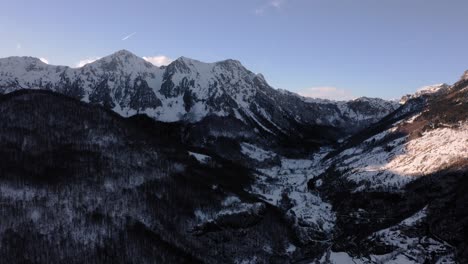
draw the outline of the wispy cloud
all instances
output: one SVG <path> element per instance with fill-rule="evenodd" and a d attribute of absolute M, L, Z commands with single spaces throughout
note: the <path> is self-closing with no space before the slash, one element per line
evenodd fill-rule
<path fill-rule="evenodd" d="M 333 100 L 350 100 L 355 98 L 350 91 L 343 89 L 338 88 L 336 87 L 322 86 L 320 87 L 312 87 L 304 89 L 303 90 L 299 92 L 299 94 L 306 97 L 317 98 Z"/>
<path fill-rule="evenodd" d="M 160 66 L 166 65 L 170 64 L 173 60 L 172 59 L 168 57 L 163 55 L 158 55 L 160 56 L 147 57 L 143 57 L 143 59 L 153 64 L 153 65 Z"/>
<path fill-rule="evenodd" d="M 286 0 L 269 0 L 268 2 L 261 6 L 256 9 L 255 10 L 255 14 L 260 15 L 264 14 L 268 9 L 276 9 L 278 10 L 285 4 Z"/>
<path fill-rule="evenodd" d="M 128 35 L 123 38 L 122 37 L 122 41 L 124 41 L 134 36 L 137 32 L 134 32 Z"/>
<path fill-rule="evenodd" d="M 46 58 L 40 57 L 42 58 L 39 58 L 43 63 L 48 64 L 49 64 L 49 62 Z"/>
<path fill-rule="evenodd" d="M 279 8 L 284 4 L 285 0 L 271 0 L 269 3 L 271 6 L 278 9 Z"/>
<path fill-rule="evenodd" d="M 16 48 L 18 50 L 22 48 L 21 43 L 17 43 Z"/>
<path fill-rule="evenodd" d="M 78 68 L 80 68 L 87 64 L 88 64 L 100 59 L 100 57 L 89 57 L 91 58 L 86 58 L 82 60 L 79 61 L 75 66 Z"/>

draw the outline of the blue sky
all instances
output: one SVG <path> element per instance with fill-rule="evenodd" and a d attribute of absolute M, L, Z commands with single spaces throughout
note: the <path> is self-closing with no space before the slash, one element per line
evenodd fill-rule
<path fill-rule="evenodd" d="M 45 58 L 52 64 L 76 66 L 79 61 L 105 56 L 121 49 L 127 49 L 140 56 L 153 57 L 158 62 L 163 62 L 183 56 L 209 62 L 230 58 L 238 59 L 248 68 L 257 73 L 263 73 L 272 86 L 314 96 L 330 97 L 339 99 L 362 96 L 398 98 L 402 95 L 413 92 L 421 86 L 442 82 L 453 83 L 468 67 L 468 35 L 466 31 L 468 24 L 468 1 L 464 0 L 238 0 L 146 0 L 123 1 L 93 0 L 70 1 L 66 0 L 16 0 L 2 2 L 0 21 L 0 57 L 27 55 Z"/>

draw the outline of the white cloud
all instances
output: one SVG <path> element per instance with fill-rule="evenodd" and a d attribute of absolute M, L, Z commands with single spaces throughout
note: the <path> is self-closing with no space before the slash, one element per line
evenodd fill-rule
<path fill-rule="evenodd" d="M 273 7 L 278 9 L 282 6 L 285 1 L 283 0 L 273 0 L 269 2 L 269 5 Z"/>
<path fill-rule="evenodd" d="M 21 43 L 17 43 L 16 48 L 18 50 L 22 48 Z"/>
<path fill-rule="evenodd" d="M 163 55 L 158 55 L 160 56 L 147 57 L 143 57 L 143 59 L 153 64 L 153 65 L 160 66 L 166 65 L 170 64 L 173 60 L 172 59 L 168 57 Z"/>
<path fill-rule="evenodd" d="M 86 58 L 82 60 L 79 61 L 76 65 L 77 68 L 80 68 L 87 64 L 88 64 L 100 59 L 100 57 L 92 57 L 90 58 Z"/>
<path fill-rule="evenodd" d="M 130 38 L 136 34 L 138 32 L 134 32 L 128 35 L 123 38 L 122 37 L 122 41 L 124 41 Z"/>
<path fill-rule="evenodd" d="M 262 6 L 261 6 L 254 10 L 256 15 L 260 15 L 264 14 L 267 9 L 273 8 L 278 10 L 283 6 L 286 1 L 287 0 L 269 0 L 269 1 Z"/>
<path fill-rule="evenodd" d="M 314 87 L 303 89 L 303 90 L 299 92 L 299 94 L 306 97 L 317 98 L 333 100 L 350 100 L 355 98 L 350 91 L 343 89 L 336 88 L 336 87 L 323 86 L 321 87 Z"/>
<path fill-rule="evenodd" d="M 40 57 L 42 58 L 39 58 L 43 63 L 48 64 L 49 64 L 49 62 L 46 58 Z"/>

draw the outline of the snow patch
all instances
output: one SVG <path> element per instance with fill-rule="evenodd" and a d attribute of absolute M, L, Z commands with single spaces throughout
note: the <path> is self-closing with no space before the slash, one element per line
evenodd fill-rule
<path fill-rule="evenodd" d="M 188 152 L 190 156 L 194 157 L 199 162 L 203 164 L 208 164 L 211 159 L 211 157 L 207 155 L 202 154 L 193 152 Z"/>
<path fill-rule="evenodd" d="M 271 151 L 267 151 L 260 148 L 254 145 L 247 143 L 243 142 L 245 143 L 241 143 L 241 153 L 253 159 L 261 162 L 275 157 L 277 155 Z"/>

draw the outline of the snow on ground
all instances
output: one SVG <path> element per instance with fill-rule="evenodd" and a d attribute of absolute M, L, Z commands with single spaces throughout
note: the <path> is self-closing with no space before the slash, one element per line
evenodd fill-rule
<path fill-rule="evenodd" d="M 218 212 L 217 216 L 236 214 L 244 212 L 252 213 L 257 214 L 262 210 L 264 209 L 264 204 L 262 203 L 252 203 L 254 204 L 246 203 L 242 203 L 240 199 L 238 197 L 234 196 L 229 196 L 222 202 L 223 208 L 220 212 Z"/>
<path fill-rule="evenodd" d="M 407 123 L 413 123 L 417 118 L 421 116 L 421 113 L 417 114 L 413 116 L 404 122 Z"/>
<path fill-rule="evenodd" d="M 313 160 L 300 160 L 281 158 L 281 166 L 277 166 L 265 169 L 259 169 L 260 174 L 256 175 L 257 183 L 252 187 L 254 188 L 253 193 L 260 194 L 265 200 L 267 202 L 274 205 L 278 205 L 282 198 L 282 192 L 293 191 L 293 189 L 299 189 L 300 192 L 307 192 L 307 181 L 312 178 L 318 175 L 320 173 L 315 173 Z"/>
<path fill-rule="evenodd" d="M 423 263 L 427 256 L 437 255 L 448 262 L 446 263 L 455 263 L 452 247 L 446 243 L 438 241 L 432 238 L 425 236 L 418 236 L 417 233 L 411 232 L 412 228 L 422 223 L 427 215 L 427 206 L 413 215 L 394 226 L 375 232 L 369 239 L 396 248 L 393 252 L 383 255 L 372 255 L 370 259 L 376 262 L 379 261 L 383 263 Z"/>
<path fill-rule="evenodd" d="M 412 246 L 413 247 L 419 242 L 420 238 L 416 237 L 413 238 L 403 235 L 401 229 L 407 227 L 411 227 L 416 225 L 422 221 L 426 216 L 426 207 L 420 211 L 399 223 L 398 225 L 385 229 L 379 231 L 373 234 L 373 240 L 377 239 L 379 241 L 385 244 L 397 247 L 405 250 L 409 250 Z"/>
<path fill-rule="evenodd" d="M 276 156 L 276 154 L 270 151 L 266 151 L 254 145 L 245 142 L 241 144 L 241 151 L 242 153 L 250 158 L 261 162 L 265 160 L 270 159 Z"/>
<path fill-rule="evenodd" d="M 339 252 L 327 251 L 317 262 L 313 262 L 310 264 L 314 263 L 327 264 L 357 264 L 368 263 L 363 260 L 355 258 L 354 258 L 347 253 L 345 252 Z"/>
<path fill-rule="evenodd" d="M 450 90 L 452 86 L 449 85 L 444 83 L 440 83 L 442 84 L 437 84 L 433 85 L 425 86 L 419 89 L 413 94 L 403 96 L 399 103 L 403 104 L 406 103 L 408 100 L 416 98 L 423 96 L 430 95 L 436 96 L 444 93 Z"/>
<path fill-rule="evenodd" d="M 251 257 L 246 259 L 238 260 L 235 261 L 236 264 L 254 264 L 258 263 L 257 257 L 255 256 Z"/>
<path fill-rule="evenodd" d="M 190 156 L 194 157 L 196 159 L 201 163 L 204 164 L 208 163 L 211 159 L 211 157 L 203 154 L 192 152 L 188 152 Z"/>
<path fill-rule="evenodd" d="M 429 131 L 424 133 L 422 137 L 410 141 L 406 144 L 406 148 L 404 153 L 393 158 L 384 168 L 392 171 L 401 175 L 424 175 L 436 172 L 444 169 L 463 159 L 468 160 L 468 123 L 465 124 L 459 128 L 442 128 Z"/>
<path fill-rule="evenodd" d="M 297 249 L 297 248 L 296 246 L 292 244 L 288 244 L 287 248 L 286 246 L 286 251 L 289 255 L 290 254 L 294 253 Z"/>
<path fill-rule="evenodd" d="M 281 203 L 287 200 L 290 204 L 290 208 L 287 208 L 286 215 L 293 223 L 300 239 L 305 242 L 314 240 L 316 234 L 328 234 L 333 230 L 334 222 L 336 218 L 331 205 L 325 202 L 316 194 L 309 191 L 307 185 L 308 181 L 322 173 L 326 167 L 321 163 L 321 159 L 325 156 L 328 150 L 319 153 L 309 160 L 301 160 L 281 158 L 281 165 L 266 169 L 259 169 L 259 173 L 256 178 L 256 183 L 251 187 L 250 192 L 257 195 L 266 202 L 276 206 L 281 207 Z"/>
<path fill-rule="evenodd" d="M 232 215 L 241 213 L 258 214 L 265 208 L 263 203 L 255 203 L 251 204 L 247 203 L 239 203 L 232 206 L 223 209 L 217 214 L 218 218 L 219 216 L 228 215 Z"/>
<path fill-rule="evenodd" d="M 238 197 L 234 196 L 228 196 L 221 202 L 222 208 L 218 210 L 209 209 L 211 210 L 196 209 L 194 213 L 197 223 L 215 222 L 219 217 L 229 215 L 234 215 L 244 213 L 253 214 L 257 215 L 261 213 L 261 211 L 265 209 L 265 205 L 261 202 L 253 203 L 243 203 Z"/>
<path fill-rule="evenodd" d="M 301 229 L 305 229 L 314 228 L 315 231 L 328 233 L 333 231 L 335 216 L 331 204 L 325 202 L 317 195 L 307 192 L 294 191 L 288 194 L 288 196 L 291 200 L 294 206 L 287 212 L 287 216 L 294 220 L 296 226 Z"/>
<path fill-rule="evenodd" d="M 364 143 L 368 143 L 377 142 L 383 139 L 387 136 L 396 131 L 397 127 L 393 127 L 391 128 L 386 130 L 373 136 L 368 139 L 364 141 Z"/>
<path fill-rule="evenodd" d="M 400 224 L 401 225 L 409 226 L 413 226 L 419 223 L 426 218 L 427 214 L 427 207 L 424 208 L 416 213 L 410 217 L 402 221 Z"/>
<path fill-rule="evenodd" d="M 159 108 L 161 108 L 159 114 L 159 116 L 157 116 L 158 120 L 165 122 L 172 122 L 179 121 L 183 116 L 186 113 L 182 96 L 177 97 L 173 98 L 168 98 L 162 101 L 163 106 Z"/>
<path fill-rule="evenodd" d="M 446 84 L 444 83 L 440 83 L 442 84 L 437 84 L 426 86 L 423 87 L 417 90 L 413 97 L 417 97 L 426 94 L 434 94 L 439 92 L 450 87 Z"/>
<path fill-rule="evenodd" d="M 223 199 L 222 205 L 226 207 L 231 206 L 236 204 L 241 203 L 241 201 L 238 197 L 234 196 L 228 196 L 224 201 Z"/>
<path fill-rule="evenodd" d="M 464 123 L 457 128 L 438 128 L 425 132 L 421 137 L 409 140 L 407 137 L 400 137 L 382 145 L 377 145 L 373 147 L 369 148 L 369 144 L 373 141 L 377 142 L 390 135 L 393 131 L 386 131 L 376 135 L 359 146 L 346 150 L 340 154 L 339 158 L 344 159 L 337 168 L 344 172 L 344 176 L 350 180 L 356 182 L 359 186 L 356 191 L 381 188 L 398 189 L 413 180 L 417 177 L 427 175 L 447 168 L 457 162 L 468 160 L 468 123 Z"/>

